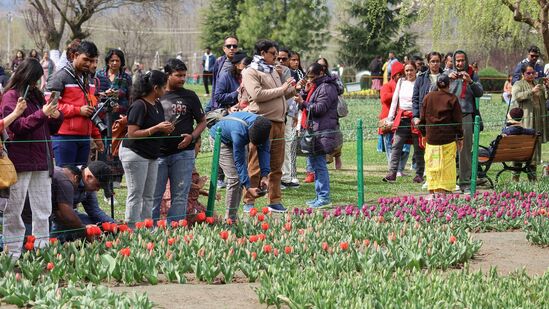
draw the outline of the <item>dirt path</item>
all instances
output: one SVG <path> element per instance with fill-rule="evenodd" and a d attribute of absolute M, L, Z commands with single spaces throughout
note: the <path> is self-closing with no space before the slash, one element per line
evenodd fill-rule
<path fill-rule="evenodd" d="M 214 285 L 200 284 L 160 284 L 153 286 L 119 287 L 112 287 L 113 291 L 117 292 L 140 293 L 147 293 L 149 299 L 155 303 L 155 308 L 175 309 L 178 308 L 194 309 L 203 308 L 219 308 L 246 309 L 265 308 L 266 306 L 259 303 L 258 298 L 253 288 L 259 284 L 241 283 L 236 283 L 232 284 L 218 284 Z"/>
<path fill-rule="evenodd" d="M 524 232 L 517 231 L 515 232 L 500 232 L 480 233 L 472 235 L 474 239 L 482 240 L 483 244 L 479 252 L 470 263 L 470 269 L 488 271 L 491 266 L 496 266 L 500 274 L 505 275 L 523 267 L 529 275 L 541 275 L 546 272 L 549 267 L 549 248 L 543 248 L 529 244 L 527 240 Z"/>

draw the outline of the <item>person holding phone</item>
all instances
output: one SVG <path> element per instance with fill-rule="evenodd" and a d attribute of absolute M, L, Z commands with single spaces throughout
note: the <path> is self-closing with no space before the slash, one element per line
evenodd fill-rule
<path fill-rule="evenodd" d="M 154 70 L 142 75 L 132 89 L 132 97 L 133 101 L 128 111 L 128 130 L 127 137 L 120 146 L 119 154 L 125 174 L 128 189 L 126 201 L 126 209 L 125 220 L 132 227 L 139 221 L 152 217 L 152 213 L 155 188 L 157 180 L 159 158 L 161 154 L 162 137 L 169 135 L 174 131 L 174 125 L 170 122 L 165 120 L 164 109 L 158 99 L 164 95 L 164 90 L 168 77 L 161 71 Z"/>
<path fill-rule="evenodd" d="M 538 75 L 533 64 L 527 63 L 522 66 L 522 78 L 512 85 L 511 108 L 519 107 L 523 109 L 524 113 L 522 121 L 522 126 L 527 129 L 533 129 L 541 134 L 535 150 L 530 169 L 535 172 L 538 164 L 541 163 L 541 144 L 547 142 L 549 133 L 548 128 L 549 122 L 547 118 L 547 110 L 545 106 L 546 99 L 548 95 L 547 88 L 544 84 L 543 77 L 536 81 Z M 514 175 L 514 180 L 518 182 L 520 175 Z M 533 181 L 537 178 L 529 175 L 529 180 Z"/>
<path fill-rule="evenodd" d="M 32 226 L 32 233 L 37 239 L 35 243 L 35 247 L 43 247 L 48 244 L 49 234 L 49 217 L 52 211 L 51 196 L 51 177 L 53 173 L 53 164 L 52 147 L 50 141 L 50 134 L 55 134 L 60 128 L 64 118 L 63 114 L 58 110 L 53 102 L 47 101 L 36 85 L 43 75 L 43 71 L 39 61 L 33 58 L 23 60 L 6 87 L 6 92 L 2 98 L 1 115 L 9 115 L 26 103 L 26 107 L 22 114 L 7 127 L 11 142 L 7 144 L 8 154 L 16 169 L 18 178 L 18 182 L 10 188 L 10 194 L 3 218 L 3 234 L 5 241 L 5 251 L 9 253 L 13 259 L 18 259 L 21 254 L 25 230 L 21 215 L 27 194 L 28 194 L 33 215 Z"/>

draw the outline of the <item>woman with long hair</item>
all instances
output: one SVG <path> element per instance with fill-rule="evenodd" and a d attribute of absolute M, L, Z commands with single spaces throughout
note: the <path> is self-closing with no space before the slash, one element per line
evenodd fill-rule
<path fill-rule="evenodd" d="M 10 66 L 12 73 L 16 71 L 21 62 L 25 59 L 25 53 L 21 50 L 17 50 L 14 58 L 12 61 Z"/>
<path fill-rule="evenodd" d="M 132 92 L 133 101 L 128 110 L 128 138 L 123 141 L 119 151 L 119 154 L 126 177 L 128 190 L 126 204 L 125 220 L 130 226 L 134 226 L 136 222 L 152 217 L 153 199 L 156 183 L 158 168 L 158 159 L 160 155 L 161 137 L 169 134 L 174 130 L 174 126 L 171 122 L 165 121 L 163 108 L 158 99 L 163 95 L 167 80 L 167 76 L 161 71 L 153 70 L 142 76 L 133 87 Z"/>
<path fill-rule="evenodd" d="M 32 58 L 36 59 L 36 60 L 40 61 L 40 55 L 39 55 L 37 50 L 36 49 L 32 49 L 29 54 L 29 57 Z"/>
<path fill-rule="evenodd" d="M 324 66 L 318 63 L 313 63 L 309 68 L 307 72 L 307 77 L 309 85 L 308 90 L 307 97 L 304 102 L 303 97 L 297 96 L 296 101 L 308 112 L 308 117 L 305 129 L 310 130 L 316 136 L 314 140 L 314 153 L 308 156 L 312 168 L 315 174 L 315 189 L 316 195 L 315 199 L 307 202 L 308 206 L 315 209 L 325 208 L 331 206 L 330 189 L 330 183 L 326 160 L 326 156 L 342 145 L 342 137 L 339 131 L 339 121 L 337 113 L 338 93 L 336 77 L 326 75 Z"/>
<path fill-rule="evenodd" d="M 21 217 L 25 199 L 28 195 L 33 215 L 32 220 L 32 233 L 36 238 L 35 247 L 43 247 L 47 245 L 49 236 L 49 219 L 52 210 L 51 187 L 51 177 L 53 173 L 53 160 L 50 134 L 55 134 L 63 122 L 63 114 L 57 110 L 57 101 L 46 102 L 43 93 L 38 89 L 37 84 L 43 74 L 43 70 L 38 60 L 31 58 L 22 61 L 6 87 L 6 91 L 2 99 L 1 114 L 8 115 L 17 109 L 18 104 L 26 103 L 26 108 L 22 114 L 8 126 L 10 142 L 7 146 L 9 156 L 17 171 L 18 181 L 10 189 L 10 194 L 3 218 L 3 232 L 7 251 L 16 259 L 20 256 L 25 232 L 25 227 Z"/>
<path fill-rule="evenodd" d="M 399 164 L 402 158 L 403 146 L 412 142 L 414 146 L 414 157 L 416 165 L 416 177 L 412 180 L 416 183 L 423 183 L 423 178 L 424 168 L 423 147 L 421 142 L 422 138 L 421 132 L 412 122 L 413 115 L 412 108 L 412 100 L 417 71 L 415 63 L 411 61 L 406 61 L 404 68 L 405 76 L 399 79 L 396 85 L 387 119 L 388 123 L 392 125 L 393 137 L 389 173 L 382 180 L 386 182 L 392 182 L 396 181 L 397 173 Z"/>

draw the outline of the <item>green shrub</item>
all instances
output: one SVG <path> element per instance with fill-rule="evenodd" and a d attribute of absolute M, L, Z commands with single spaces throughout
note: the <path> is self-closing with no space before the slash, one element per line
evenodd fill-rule
<path fill-rule="evenodd" d="M 484 91 L 489 92 L 501 92 L 505 83 L 505 78 L 508 76 L 492 67 L 487 67 L 479 71 L 479 76 L 481 79 L 480 81 L 483 87 Z"/>

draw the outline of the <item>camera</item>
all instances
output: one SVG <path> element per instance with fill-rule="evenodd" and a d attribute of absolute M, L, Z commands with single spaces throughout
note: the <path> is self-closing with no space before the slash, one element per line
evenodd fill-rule
<path fill-rule="evenodd" d="M 106 133 L 108 128 L 99 115 L 103 112 L 107 113 L 108 117 L 110 117 L 110 115 L 113 111 L 118 105 L 118 98 L 111 96 L 103 96 L 103 94 L 100 98 L 100 102 L 95 108 L 94 112 L 90 118 L 92 122 L 99 130 L 102 134 Z"/>

